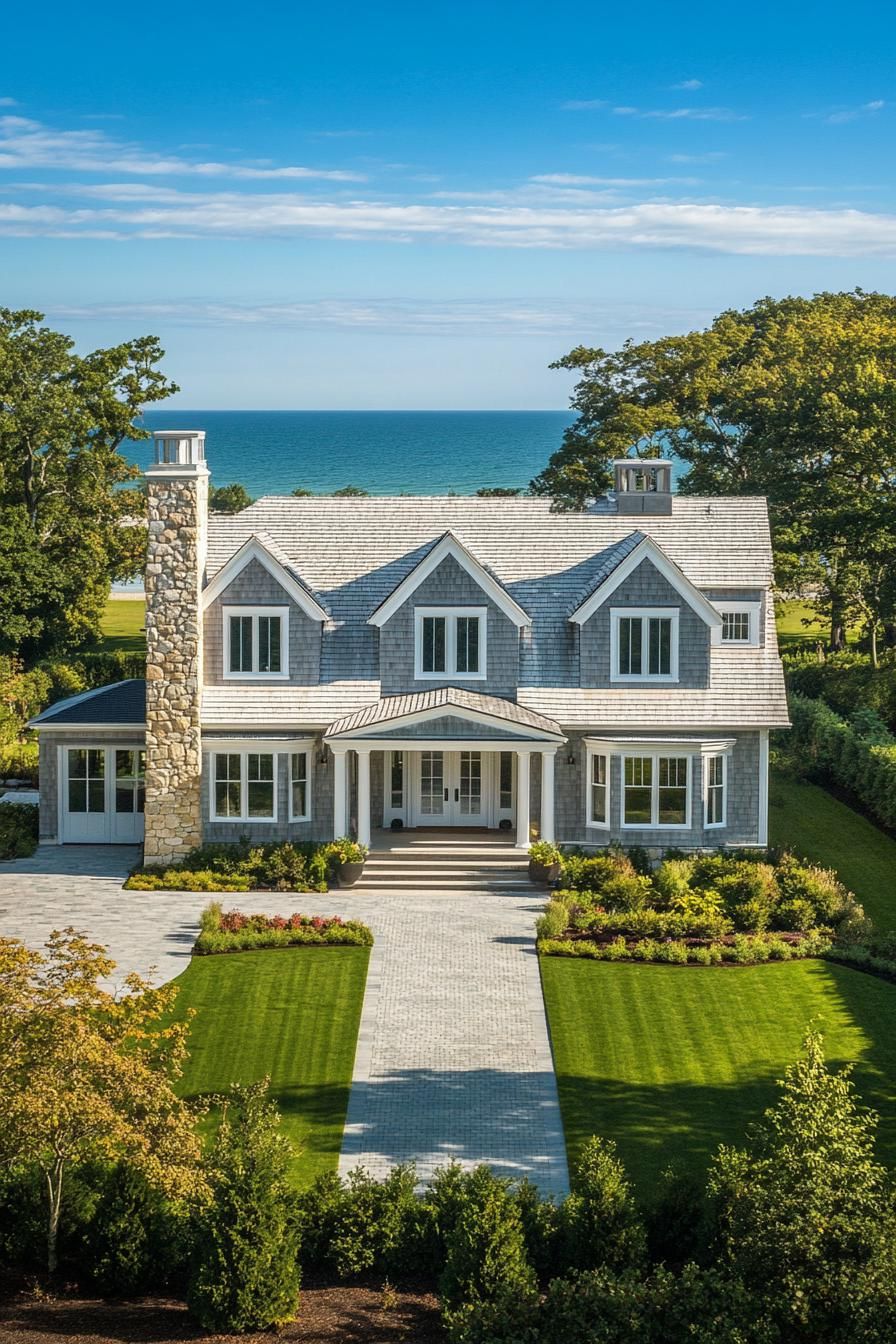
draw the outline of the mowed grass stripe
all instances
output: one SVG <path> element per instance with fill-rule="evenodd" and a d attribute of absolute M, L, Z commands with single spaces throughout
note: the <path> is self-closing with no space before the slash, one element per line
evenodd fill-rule
<path fill-rule="evenodd" d="M 867 975 L 819 961 L 738 968 L 679 968 L 647 965 L 591 963 L 543 957 L 542 974 L 569 1155 L 573 1163 L 581 1143 L 594 1132 L 613 1140 L 642 1193 L 648 1194 L 661 1169 L 676 1160 L 700 1174 L 720 1142 L 741 1143 L 747 1126 L 776 1098 L 775 1081 L 798 1054 L 806 1028 L 813 1022 L 824 1031 L 827 1057 L 838 1063 L 857 1061 L 856 1078 L 865 1102 L 882 1111 L 881 1152 L 887 1160 L 896 1162 L 896 1045 L 891 1025 L 896 1007 L 896 987 Z"/>
<path fill-rule="evenodd" d="M 341 1144 L 369 957 L 368 948 L 297 948 L 194 958 L 178 980 L 177 1016 L 196 1009 L 190 1037 L 190 1056 L 179 1091 L 190 1097 L 225 1092 L 232 1082 L 249 1083 L 270 1076 L 272 1095 L 283 1115 L 283 1131 L 300 1151 L 294 1164 L 295 1178 L 303 1184 L 336 1165 Z"/>
<path fill-rule="evenodd" d="M 896 841 L 851 808 L 815 784 L 773 775 L 770 782 L 770 840 L 772 844 L 784 846 L 838 871 L 844 883 L 857 895 L 869 917 L 880 930 L 896 930 Z"/>

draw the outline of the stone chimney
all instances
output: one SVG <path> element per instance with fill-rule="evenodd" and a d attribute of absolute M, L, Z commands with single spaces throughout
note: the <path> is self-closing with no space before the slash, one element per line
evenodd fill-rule
<path fill-rule="evenodd" d="M 154 464 L 147 469 L 148 555 L 146 570 L 146 781 L 144 854 L 146 861 L 167 862 L 182 857 L 187 850 L 201 843 L 201 729 L 200 722 L 203 664 L 201 594 L 206 558 L 209 471 L 205 463 L 205 431 L 154 431 Z"/>
<path fill-rule="evenodd" d="M 628 515 L 670 515 L 672 511 L 672 463 L 664 460 L 623 458 L 614 461 L 615 493 L 618 513 Z"/>

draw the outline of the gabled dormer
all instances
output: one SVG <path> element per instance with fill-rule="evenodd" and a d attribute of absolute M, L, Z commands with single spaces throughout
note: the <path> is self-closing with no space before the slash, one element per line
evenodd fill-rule
<path fill-rule="evenodd" d="M 721 639 L 722 619 L 712 604 L 670 559 L 650 536 L 633 532 L 624 555 L 608 570 L 604 566 L 592 587 L 568 618 L 579 627 L 580 686 L 587 687 L 608 687 L 677 685 L 702 689 L 710 685 L 710 647 Z"/>
<path fill-rule="evenodd" d="M 444 685 L 473 684 L 476 689 L 499 695 L 513 694 L 519 682 L 519 632 L 530 625 L 529 615 L 516 601 L 498 577 L 478 560 L 456 535 L 448 531 L 440 537 L 369 617 L 369 624 L 379 629 L 380 678 L 384 695 Z"/>
<path fill-rule="evenodd" d="M 205 685 L 239 682 L 292 681 L 306 686 L 320 682 L 321 629 L 329 615 L 273 540 L 262 533 L 252 535 L 215 574 L 202 593 L 205 658 Z"/>

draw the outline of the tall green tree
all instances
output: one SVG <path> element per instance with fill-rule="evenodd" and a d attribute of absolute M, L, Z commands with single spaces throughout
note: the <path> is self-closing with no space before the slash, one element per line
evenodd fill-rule
<path fill-rule="evenodd" d="M 119 452 L 124 441 L 149 437 L 137 423 L 143 409 L 178 390 L 157 367 L 164 353 L 155 337 L 147 336 L 79 356 L 70 338 L 43 325 L 42 313 L 0 309 L 0 653 L 18 653 L 28 662 L 40 656 L 82 645 L 96 634 L 111 578 L 129 578 L 139 571 L 145 549 L 145 528 L 128 524 L 145 516 L 143 492 L 129 486 L 140 474 Z"/>
<path fill-rule="evenodd" d="M 543 472 L 531 484 L 534 493 L 551 496 L 559 509 L 580 509 L 611 485 L 610 460 L 627 455 L 656 456 L 672 452 L 686 465 L 678 486 L 681 493 L 716 495 L 766 495 L 770 505 L 778 582 L 783 586 L 819 585 L 829 604 L 833 645 L 841 643 L 851 594 L 859 583 L 864 606 L 874 606 L 874 624 L 889 617 L 879 606 L 886 596 L 873 571 L 865 576 L 852 568 L 866 559 L 869 543 L 896 531 L 896 297 L 857 290 L 804 298 L 762 299 L 747 310 L 723 312 L 707 329 L 649 342 L 626 342 L 618 352 L 578 347 L 553 366 L 581 373 L 571 404 L 579 415 Z"/>

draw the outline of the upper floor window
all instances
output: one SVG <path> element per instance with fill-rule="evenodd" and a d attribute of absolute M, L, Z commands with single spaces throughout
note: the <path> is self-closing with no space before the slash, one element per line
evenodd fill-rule
<path fill-rule="evenodd" d="M 486 675 L 486 648 L 487 608 L 450 608 L 415 608 L 415 677 L 420 678 L 433 678 L 484 679 Z"/>
<path fill-rule="evenodd" d="M 722 619 L 721 642 L 727 645 L 757 646 L 759 642 L 760 603 L 756 602 L 728 602 L 718 608 Z"/>
<path fill-rule="evenodd" d="M 672 608 L 617 608 L 611 610 L 611 680 L 639 681 L 652 680 L 678 681 L 678 641 L 679 611 Z"/>
<path fill-rule="evenodd" d="M 224 675 L 228 678 L 251 677 L 288 677 L 288 607 L 230 607 L 224 606 Z"/>

